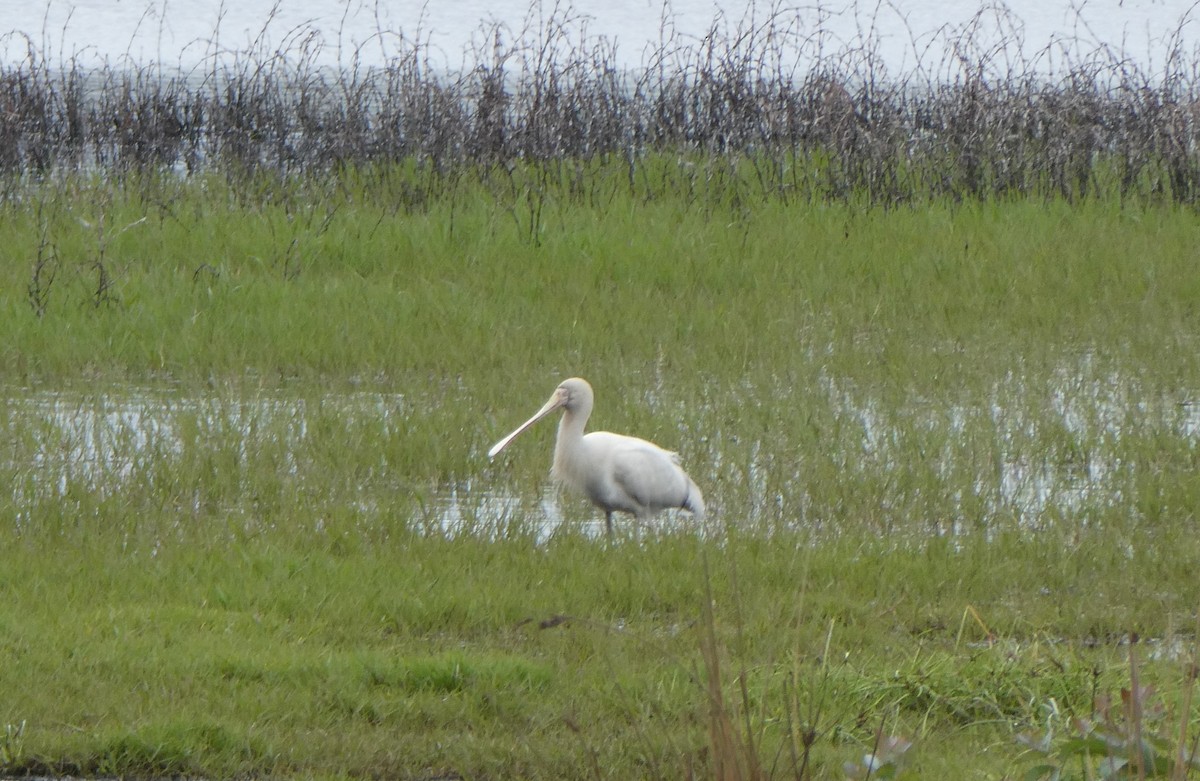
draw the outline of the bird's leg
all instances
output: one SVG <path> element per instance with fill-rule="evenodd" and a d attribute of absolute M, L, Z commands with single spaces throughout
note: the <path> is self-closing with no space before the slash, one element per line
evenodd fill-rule
<path fill-rule="evenodd" d="M 606 510 L 606 528 L 608 537 L 611 538 L 613 533 L 612 510 Z"/>

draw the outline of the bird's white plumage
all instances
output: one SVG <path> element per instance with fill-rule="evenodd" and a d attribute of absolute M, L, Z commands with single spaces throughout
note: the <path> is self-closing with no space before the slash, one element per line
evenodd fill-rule
<path fill-rule="evenodd" d="M 507 447 L 515 437 L 555 410 L 563 409 L 555 448 L 552 474 L 559 482 L 586 496 L 596 505 L 605 510 L 607 523 L 610 530 L 612 512 L 630 512 L 642 521 L 667 508 L 689 509 L 698 520 L 704 518 L 705 508 L 701 491 L 681 467 L 678 455 L 643 439 L 606 432 L 582 433 L 593 408 L 594 396 L 591 386 L 584 379 L 572 378 L 561 383 L 551 397 L 536 414 L 492 447 L 488 457 L 493 457 Z"/>

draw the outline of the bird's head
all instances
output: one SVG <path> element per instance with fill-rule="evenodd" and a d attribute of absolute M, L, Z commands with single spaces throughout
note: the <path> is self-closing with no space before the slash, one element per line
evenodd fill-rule
<path fill-rule="evenodd" d="M 586 407 L 590 409 L 594 398 L 593 390 L 588 382 L 581 378 L 571 378 L 562 382 L 556 389 L 553 395 L 544 408 L 544 414 L 554 409 L 561 408 L 572 411 Z"/>
<path fill-rule="evenodd" d="M 528 420 L 492 447 L 488 453 L 489 458 L 493 458 L 508 446 L 511 441 L 535 423 L 556 410 L 561 409 L 571 412 L 582 412 L 585 419 L 592 407 L 593 393 L 591 386 L 582 378 L 572 378 L 562 382 L 542 408 Z"/>

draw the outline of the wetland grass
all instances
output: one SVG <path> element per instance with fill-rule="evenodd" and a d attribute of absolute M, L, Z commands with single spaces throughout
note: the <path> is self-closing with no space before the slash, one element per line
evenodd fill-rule
<path fill-rule="evenodd" d="M 717 222 L 707 203 L 613 199 L 593 208 L 565 200 L 535 242 L 482 189 L 402 214 L 362 191 L 316 187 L 253 202 L 218 178 L 122 189 L 84 180 L 4 206 L 2 355 L 10 373 L 3 428 L 7 518 L 0 621 L 8 656 L 0 674 L 8 772 L 137 775 L 677 777 L 735 767 L 769 777 L 836 777 L 891 736 L 913 741 L 902 770 L 916 777 L 1011 777 L 1024 761 L 1017 735 L 1091 713 L 1094 695 L 1127 684 L 1126 636 L 1151 638 L 1143 673 L 1167 698 L 1185 690 L 1197 591 L 1196 301 L 1194 214 L 1172 205 L 1026 199 L 881 210 L 839 203 L 771 204 Z M 540 509 L 552 431 L 534 434 L 503 463 L 487 464 L 485 448 L 553 382 L 582 369 L 595 381 L 605 429 L 637 432 L 681 450 L 719 519 L 713 530 L 624 528 L 618 545 L 601 545 L 586 530 L 587 506 L 565 499 L 557 522 Z M 50 235 L 58 270 L 39 307 L 29 296 L 30 274 Z M 105 296 L 97 299 L 97 258 L 110 270 Z M 295 202 L 322 217 L 296 224 Z"/>
<path fill-rule="evenodd" d="M 420 45 L 380 71 L 327 74 L 257 51 L 189 78 L 51 66 L 38 56 L 0 73 L 0 363 L 4 368 L 0 512 L 0 768 L 5 774 L 323 778 L 840 778 L 894 760 L 913 778 L 1015 778 L 1042 764 L 1086 774 L 1070 719 L 1111 713 L 1096 696 L 1138 682 L 1155 684 L 1181 744 L 1191 744 L 1198 567 L 1200 329 L 1193 71 L 1182 56 L 1153 77 L 1101 51 L 1055 83 L 1010 69 L 960 38 L 945 82 L 895 83 L 871 69 L 871 48 L 831 56 L 805 80 L 757 76 L 797 39 L 770 23 L 749 36 L 714 33 L 698 51 L 668 40 L 656 67 L 627 82 L 586 44 L 545 61 L 524 40 L 494 49 L 462 74 L 434 74 Z M 711 506 L 712 526 L 623 524 L 612 545 L 595 539 L 586 503 L 544 496 L 552 431 L 534 432 L 502 463 L 488 464 L 485 449 L 550 386 L 577 374 L 596 386 L 599 428 L 638 434 L 680 451 Z"/>
<path fill-rule="evenodd" d="M 1190 272 L 1193 215 L 1189 209 L 1091 202 L 1077 205 L 1031 199 L 962 206 L 942 204 L 880 212 L 839 204 L 770 205 L 718 222 L 703 205 L 618 198 L 597 209 L 565 203 L 537 245 L 530 245 L 481 188 L 471 197 L 414 215 L 395 214 L 363 192 L 312 196 L 320 219 L 298 226 L 288 205 L 228 201 L 237 188 L 197 182 L 156 196 L 40 191 L 34 204 L 8 206 L 0 233 L 7 312 L 0 335 L 11 377 L 37 378 L 82 372 L 134 377 L 153 372 L 194 379 L 252 369 L 269 376 L 429 374 L 479 379 L 499 370 L 513 377 L 535 361 L 557 367 L 632 357 L 622 368 L 643 371 L 661 358 L 688 372 L 728 366 L 757 380 L 781 363 L 784 350 L 829 354 L 837 375 L 854 373 L 853 363 L 871 360 L 902 376 L 904 393 L 950 369 L 987 372 L 988 367 L 953 357 L 958 350 L 1009 349 L 1008 359 L 1044 360 L 1050 347 L 1071 348 L 1080 361 L 1105 362 L 1113 351 L 1145 352 L 1149 370 L 1190 369 L 1191 305 L 1199 284 Z M 55 257 L 57 273 L 34 293 L 37 257 Z"/>
<path fill-rule="evenodd" d="M 1078 577 L 1079 559 L 1097 551 L 1050 547 L 1043 541 L 899 547 L 887 540 L 812 545 L 803 540 L 732 539 L 724 551 L 683 533 L 610 548 L 567 532 L 540 546 L 517 536 L 494 540 L 401 533 L 366 543 L 350 524 L 318 534 L 276 527 L 249 537 L 193 532 L 185 543 L 130 543 L 99 532 L 10 541 L 1 614 L 8 659 L 3 671 L 6 723 L 25 722 L 18 760 L 8 770 L 82 774 L 424 775 L 439 769 L 469 776 L 580 777 L 597 761 L 607 774 L 672 778 L 708 766 L 704 644 L 722 659 L 728 706 L 737 725 L 748 724 L 762 763 L 789 777 L 788 742 L 812 730 L 811 770 L 821 778 L 868 750 L 878 727 L 917 741 L 911 766 L 917 778 L 967 772 L 1000 777 L 1017 763 L 1016 730 L 1041 725 L 1051 704 L 1063 714 L 1088 714 L 1094 694 L 1120 686 L 1126 670 L 1121 649 L 1103 639 L 1134 623 L 1157 629 L 1161 598 L 1097 559 Z M 1180 664 L 1166 659 L 1149 666 L 1148 679 L 1178 689 Z M 1135 616 L 1114 615 L 1078 584 L 1103 578 L 1106 603 L 1129 606 Z M 707 584 L 696 561 L 705 555 L 716 561 Z M 712 616 L 702 622 L 699 594 L 711 593 Z M 1090 650 L 1071 636 L 1096 642 Z"/>

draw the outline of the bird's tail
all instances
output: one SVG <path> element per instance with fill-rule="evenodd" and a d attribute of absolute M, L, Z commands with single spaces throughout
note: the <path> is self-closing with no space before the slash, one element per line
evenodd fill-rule
<path fill-rule="evenodd" d="M 706 509 L 702 493 L 694 481 L 688 478 L 688 489 L 683 501 L 681 507 L 690 511 L 696 520 L 703 520 L 705 517 Z"/>

